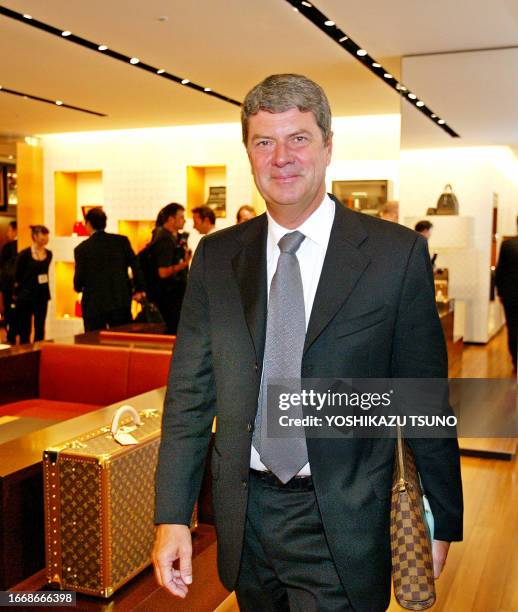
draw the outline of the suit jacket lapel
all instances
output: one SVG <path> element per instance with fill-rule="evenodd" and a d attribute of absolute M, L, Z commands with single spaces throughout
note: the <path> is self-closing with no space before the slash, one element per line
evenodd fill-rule
<path fill-rule="evenodd" d="M 254 346 L 258 365 L 262 368 L 266 328 L 267 302 L 267 269 L 266 254 L 267 232 L 267 217 L 265 213 L 256 219 L 247 223 L 247 227 L 240 239 L 242 247 L 232 260 L 232 264 L 239 287 L 247 324 Z"/>
<path fill-rule="evenodd" d="M 357 214 L 347 209 L 334 197 L 330 196 L 336 203 L 335 216 L 324 262 L 312 309 L 305 342 L 304 353 L 308 349 L 332 319 L 340 307 L 347 299 L 370 262 L 370 258 L 360 251 L 358 247 L 367 237 L 365 230 Z"/>

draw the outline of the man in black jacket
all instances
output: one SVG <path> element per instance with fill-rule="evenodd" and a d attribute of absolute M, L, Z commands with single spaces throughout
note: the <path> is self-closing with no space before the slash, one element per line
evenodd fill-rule
<path fill-rule="evenodd" d="M 85 226 L 90 237 L 79 245 L 74 251 L 75 263 L 74 288 L 76 292 L 82 292 L 82 309 L 85 331 L 92 331 L 126 324 L 132 322 L 131 309 L 131 300 L 143 297 L 144 282 L 137 259 L 126 236 L 105 232 L 107 217 L 101 208 L 92 208 L 85 217 Z M 132 269 L 133 279 L 129 278 L 128 269 Z"/>
<path fill-rule="evenodd" d="M 4 316 L 7 330 L 7 340 L 10 344 L 14 344 L 16 340 L 15 318 L 12 306 L 12 298 L 14 279 L 14 266 L 17 254 L 17 221 L 10 221 L 7 230 L 7 241 L 2 248 L 0 255 L 0 290 L 3 295 Z"/>
<path fill-rule="evenodd" d="M 257 187 L 265 199 L 268 213 L 203 238 L 194 256 L 178 332 L 165 407 L 157 477 L 156 520 L 159 524 L 153 556 L 157 578 L 171 593 L 184 598 L 192 581 L 190 517 L 199 491 L 214 415 L 218 423 L 212 455 L 213 496 L 218 543 L 218 568 L 223 585 L 236 591 L 241 611 L 279 610 L 381 612 L 389 605 L 391 565 L 389 523 L 395 440 L 315 437 L 275 438 L 264 427 L 266 385 L 276 371 L 292 378 L 447 378 L 447 359 L 443 334 L 435 304 L 432 273 L 426 241 L 412 230 L 347 209 L 325 192 L 325 175 L 332 151 L 331 114 L 323 89 L 301 75 L 273 75 L 248 93 L 242 108 L 243 137 Z M 434 570 L 439 577 L 451 541 L 462 539 L 462 493 L 457 439 L 410 439 L 410 443 L 435 517 Z"/>
<path fill-rule="evenodd" d="M 496 271 L 496 284 L 505 312 L 508 334 L 508 344 L 515 372 L 517 368 L 518 334 L 518 235 L 503 242 L 501 247 L 500 254 Z M 518 228 L 518 216 L 517 218 L 517 230 Z"/>

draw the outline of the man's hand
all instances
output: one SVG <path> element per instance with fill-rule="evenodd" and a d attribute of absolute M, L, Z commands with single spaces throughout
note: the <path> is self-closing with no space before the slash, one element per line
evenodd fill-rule
<path fill-rule="evenodd" d="M 162 524 L 158 526 L 152 556 L 156 578 L 159 584 L 169 590 L 173 595 L 183 598 L 187 595 L 188 587 L 192 582 L 192 542 L 190 530 L 186 525 L 172 524 Z M 173 564 L 179 558 L 179 570 L 174 569 Z"/>
<path fill-rule="evenodd" d="M 432 550 L 434 571 L 434 577 L 437 581 L 441 573 L 445 564 L 449 549 L 450 545 L 450 542 L 438 540 L 433 540 L 432 546 Z"/>

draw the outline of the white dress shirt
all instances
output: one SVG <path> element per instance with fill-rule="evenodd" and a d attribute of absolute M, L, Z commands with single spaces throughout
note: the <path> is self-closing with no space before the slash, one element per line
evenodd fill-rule
<path fill-rule="evenodd" d="M 299 263 L 302 280 L 305 306 L 306 330 L 308 324 L 327 249 L 335 213 L 335 204 L 327 194 L 321 204 L 302 225 L 294 229 L 288 229 L 280 225 L 267 212 L 268 224 L 267 249 L 267 285 L 269 294 L 271 282 L 277 267 L 280 250 L 277 243 L 285 234 L 295 231 L 300 231 L 306 237 L 297 251 L 296 255 Z M 266 466 L 261 462 L 257 451 L 252 444 L 250 463 L 250 467 L 257 470 L 267 470 Z M 309 462 L 300 471 L 297 475 L 306 476 L 311 474 Z"/>

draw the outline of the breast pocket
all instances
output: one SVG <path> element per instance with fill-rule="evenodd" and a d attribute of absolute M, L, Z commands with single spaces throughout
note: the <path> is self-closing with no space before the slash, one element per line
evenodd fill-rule
<path fill-rule="evenodd" d="M 344 321 L 338 322 L 335 326 L 335 337 L 340 338 L 352 335 L 362 331 L 364 331 L 379 324 L 385 320 L 387 316 L 387 309 L 386 305 L 382 306 L 366 312 Z"/>

